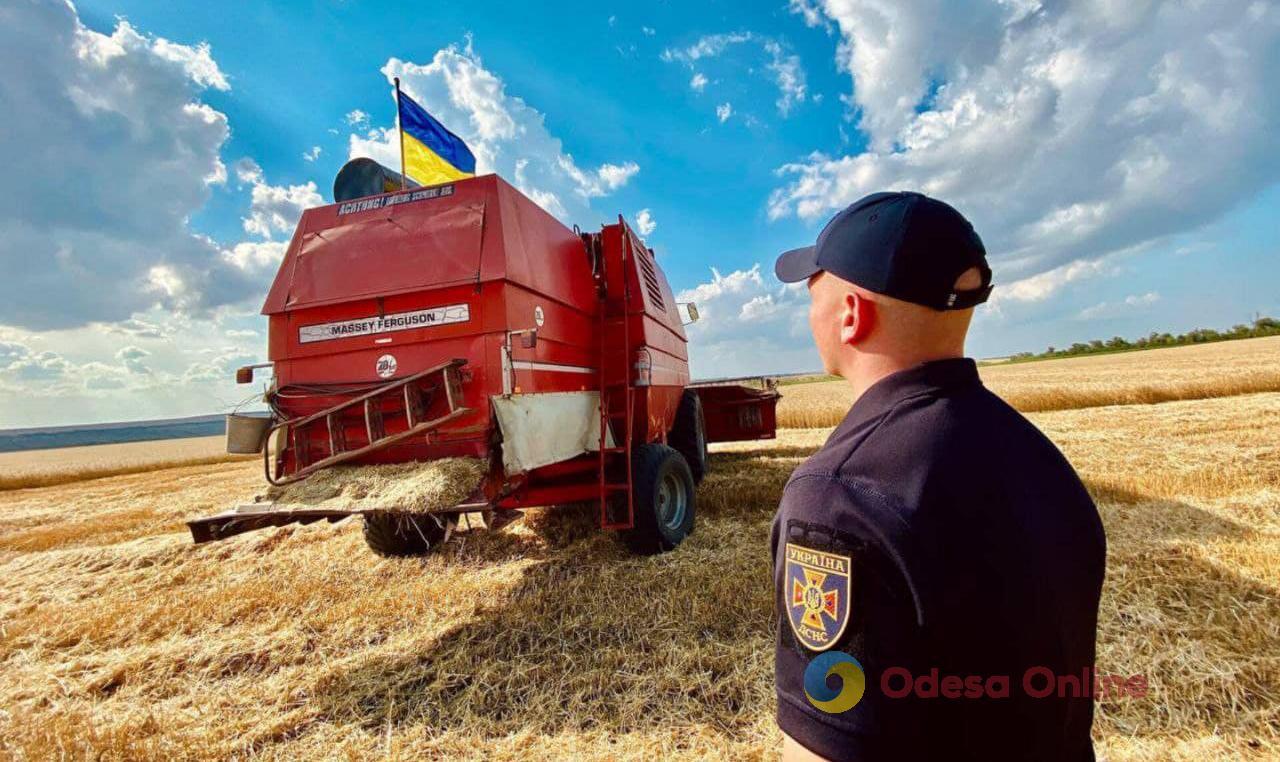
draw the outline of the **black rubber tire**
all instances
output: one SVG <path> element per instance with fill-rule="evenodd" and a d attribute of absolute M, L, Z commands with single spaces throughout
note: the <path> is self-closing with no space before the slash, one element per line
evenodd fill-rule
<path fill-rule="evenodd" d="M 644 555 L 652 555 L 672 550 L 693 531 L 696 511 L 696 492 L 693 477 L 685 458 L 672 447 L 655 443 L 638 446 L 633 452 L 632 474 L 633 478 L 634 528 L 623 532 L 623 539 L 633 552 Z"/>
<path fill-rule="evenodd" d="M 694 390 L 684 389 L 671 430 L 668 436 L 668 443 L 684 456 L 693 477 L 695 485 L 701 483 L 709 468 L 709 462 L 704 414 L 699 396 Z"/>
<path fill-rule="evenodd" d="M 386 557 L 403 557 L 423 555 L 439 547 L 447 540 L 456 524 L 456 516 L 451 514 L 434 515 L 430 514 L 366 513 L 363 517 L 363 536 L 369 548 L 378 555 Z"/>

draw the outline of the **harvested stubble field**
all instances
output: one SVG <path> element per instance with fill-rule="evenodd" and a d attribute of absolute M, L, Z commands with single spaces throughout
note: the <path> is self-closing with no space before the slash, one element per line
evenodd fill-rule
<path fill-rule="evenodd" d="M 185 467 L 0 493 L 0 755 L 23 759 L 86 757 L 117 759 L 261 757 L 316 758 L 769 758 L 780 740 L 773 722 L 770 573 L 766 549 L 770 517 L 788 473 L 825 439 L 828 429 L 789 429 L 775 441 L 720 446 L 699 496 L 698 530 L 677 552 L 654 559 L 633 558 L 580 513 L 539 514 L 500 533 L 464 529 L 439 555 L 417 560 L 382 560 L 365 551 L 356 522 L 269 530 L 206 546 L 193 547 L 179 522 L 250 495 L 260 487 L 256 463 L 229 463 Z M 1099 671 L 1149 676 L 1149 695 L 1100 703 L 1096 734 L 1100 752 L 1111 760 L 1273 759 L 1280 753 L 1280 392 L 1143 405 L 1133 404 L 1036 413 L 1031 416 L 1071 457 L 1100 504 L 1109 535 L 1108 574 L 1100 623 Z M 1134 358 L 1149 383 L 1165 383 L 1161 353 L 1011 366 L 1001 383 L 1042 384 L 1058 362 L 1071 362 L 1071 384 L 1100 383 L 1116 360 Z M 1203 362 L 1195 375 L 1209 383 L 1220 371 Z"/>

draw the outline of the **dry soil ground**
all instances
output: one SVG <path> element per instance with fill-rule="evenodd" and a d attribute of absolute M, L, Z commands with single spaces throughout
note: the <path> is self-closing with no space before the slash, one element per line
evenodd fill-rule
<path fill-rule="evenodd" d="M 257 463 L 231 462 L 169 468 L 0 493 L 0 757 L 24 758 L 476 758 L 770 758 L 780 743 L 772 718 L 771 598 L 767 540 L 770 517 L 788 473 L 825 439 L 828 429 L 788 429 L 775 441 L 722 446 L 699 493 L 698 530 L 675 554 L 637 559 L 574 513 L 537 515 L 500 533 L 464 530 L 440 555 L 414 560 L 382 560 L 365 551 L 356 522 L 269 530 L 210 545 L 192 547 L 181 520 L 220 509 L 260 487 Z M 1098 501 L 1109 535 L 1108 573 L 1100 625 L 1099 671 L 1148 675 L 1149 696 L 1101 703 L 1096 730 L 1099 751 L 1109 759 L 1271 759 L 1280 754 L 1280 392 L 1232 394 L 1239 376 L 1275 381 L 1277 342 L 1260 340 L 1180 350 L 1000 367 L 987 381 L 1008 393 L 1075 394 L 1080 389 L 1197 389 L 1200 399 L 1037 412 L 1030 415 L 1073 460 Z M 842 388 L 785 386 L 784 393 L 837 407 Z"/>

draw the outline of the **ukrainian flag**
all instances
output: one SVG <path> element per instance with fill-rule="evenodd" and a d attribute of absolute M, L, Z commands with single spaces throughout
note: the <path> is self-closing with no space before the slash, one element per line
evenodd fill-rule
<path fill-rule="evenodd" d="M 398 107 L 405 174 L 424 185 L 442 183 L 474 176 L 476 159 L 464 142 L 450 131 L 407 95 L 401 92 L 398 96 Z"/>

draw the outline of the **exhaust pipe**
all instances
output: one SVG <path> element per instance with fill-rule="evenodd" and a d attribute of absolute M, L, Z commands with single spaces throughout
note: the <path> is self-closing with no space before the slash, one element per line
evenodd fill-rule
<path fill-rule="evenodd" d="M 333 189 L 334 202 L 339 203 L 359 198 L 397 191 L 403 188 L 418 188 L 420 184 L 404 177 L 402 186 L 402 175 L 369 158 L 350 159 L 340 170 L 335 178 Z"/>

